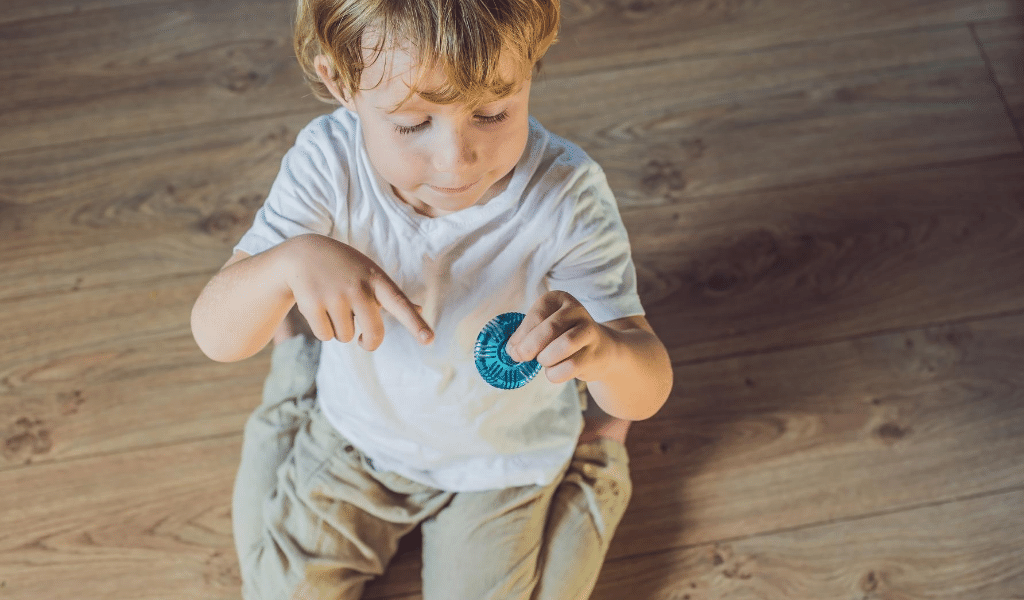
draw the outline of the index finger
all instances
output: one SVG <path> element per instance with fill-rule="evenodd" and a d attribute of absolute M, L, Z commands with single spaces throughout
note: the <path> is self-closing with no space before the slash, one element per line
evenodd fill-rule
<path fill-rule="evenodd" d="M 425 345 L 433 339 L 433 332 L 430 327 L 422 317 L 416 307 L 398 287 L 395 283 L 382 274 L 374 280 L 373 287 L 374 294 L 381 307 L 394 317 L 418 340 Z"/>

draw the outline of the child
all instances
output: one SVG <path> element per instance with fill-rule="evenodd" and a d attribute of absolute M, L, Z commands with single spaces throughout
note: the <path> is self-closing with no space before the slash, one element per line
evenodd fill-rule
<path fill-rule="evenodd" d="M 366 581 L 383 573 L 402 536 L 421 525 L 425 600 L 587 599 L 632 492 L 624 443 L 628 422 L 652 417 L 667 399 L 673 381 L 667 352 L 642 315 L 627 236 L 603 172 L 580 148 L 548 132 L 527 113 L 532 71 L 557 34 L 558 0 L 300 0 L 296 25 L 296 51 L 318 97 L 342 104 L 335 112 L 315 119 L 299 135 L 253 225 L 200 295 L 192 312 L 192 331 L 201 350 L 216 361 L 236 361 L 254 355 L 272 339 L 276 342 L 262 404 L 247 422 L 233 503 L 233 522 L 245 599 L 359 598 Z M 473 355 L 477 334 L 494 316 L 513 311 L 527 314 L 507 345 L 515 361 L 538 360 L 544 371 L 525 386 L 510 391 L 490 387 L 476 370 Z M 586 382 L 594 402 L 584 420 L 575 380 Z"/>

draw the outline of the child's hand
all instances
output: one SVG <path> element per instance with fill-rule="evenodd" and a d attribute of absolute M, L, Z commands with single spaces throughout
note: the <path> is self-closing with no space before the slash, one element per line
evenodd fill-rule
<path fill-rule="evenodd" d="M 520 362 L 536 359 L 546 370 L 546 376 L 552 383 L 560 383 L 575 378 L 585 381 L 598 380 L 608 361 L 613 347 L 611 330 L 594 321 L 590 314 L 571 294 L 561 291 L 551 291 L 539 298 L 507 343 L 506 350 L 511 358 Z"/>
<path fill-rule="evenodd" d="M 419 314 L 420 307 L 411 302 L 390 278 L 370 259 L 352 247 L 328 237 L 308 233 L 288 240 L 284 263 L 284 278 L 294 297 L 298 310 L 305 318 L 315 336 L 323 342 L 334 338 L 347 343 L 353 339 L 358 324 L 360 346 L 369 351 L 376 350 L 382 342 L 385 331 L 380 312 L 382 308 L 392 315 L 422 343 L 429 343 L 433 335 L 429 326 Z"/>

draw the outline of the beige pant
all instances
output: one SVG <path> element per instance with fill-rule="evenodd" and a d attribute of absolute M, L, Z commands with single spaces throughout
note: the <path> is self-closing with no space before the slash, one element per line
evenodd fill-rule
<path fill-rule="evenodd" d="M 625 446 L 607 438 L 580 443 L 563 476 L 547 486 L 526 486 L 482 492 L 448 492 L 419 484 L 396 474 L 379 471 L 323 418 L 315 400 L 314 378 L 319 355 L 319 342 L 297 336 L 275 347 L 261 405 L 248 420 L 234 493 L 232 518 L 243 583 L 243 596 L 248 600 L 323 599 L 359 599 L 366 582 L 382 574 L 396 551 L 399 539 L 419 525 L 423 541 L 422 593 L 424 600 L 572 600 L 589 598 L 613 535 L 632 493 Z"/>

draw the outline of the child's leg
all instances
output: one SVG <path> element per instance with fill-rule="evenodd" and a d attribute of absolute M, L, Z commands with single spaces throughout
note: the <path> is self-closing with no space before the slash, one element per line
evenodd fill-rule
<path fill-rule="evenodd" d="M 583 600 L 589 597 L 595 585 L 612 537 L 627 507 L 632 494 L 628 453 L 625 446 L 626 435 L 631 422 L 613 417 L 602 411 L 582 385 L 581 402 L 587 403 L 584 411 L 585 425 L 568 471 L 559 485 L 552 502 L 539 566 L 540 577 L 531 600 Z"/>
<path fill-rule="evenodd" d="M 399 540 L 423 520 L 437 513 L 451 500 L 453 494 L 425 486 L 392 473 L 376 471 L 368 459 L 325 420 L 318 406 L 313 406 L 309 419 L 297 432 L 292 449 L 280 467 L 274 489 L 263 505 L 263 521 L 256 550 L 242 563 L 243 595 L 246 600 L 355 600 L 360 598 L 366 582 L 382 574 L 397 550 Z"/>
<path fill-rule="evenodd" d="M 607 437 L 600 437 L 595 440 L 579 444 L 566 475 L 560 483 L 553 498 L 544 535 L 544 544 L 538 567 L 541 575 L 531 600 L 584 600 L 590 596 L 604 562 L 610 542 L 628 506 L 632 493 L 628 455 L 625 446 L 618 441 Z"/>
<path fill-rule="evenodd" d="M 630 500 L 632 490 L 626 448 L 617 436 L 625 439 L 626 428 L 598 409 L 590 411 L 591 439 L 581 439 L 564 478 L 547 486 L 528 486 L 492 492 L 461 493 L 435 517 L 423 522 L 423 600 L 442 600 L 450 598 L 546 600 L 585 600 L 593 589 L 612 538 Z"/>
<path fill-rule="evenodd" d="M 294 318 L 299 317 L 297 311 L 285 319 L 274 338 L 275 344 L 271 360 L 271 368 L 264 385 L 262 402 L 249 418 L 245 426 L 240 464 L 235 483 L 232 502 L 232 519 L 236 550 L 241 561 L 251 554 L 258 544 L 260 533 L 263 528 L 262 512 L 264 500 L 269 496 L 276 483 L 278 469 L 291 449 L 297 430 L 308 418 L 309 411 L 315 403 L 315 375 L 319 357 L 320 343 L 312 336 L 297 335 L 303 328 Z"/>
<path fill-rule="evenodd" d="M 423 544 L 422 565 L 422 600 L 472 599 L 477 600 L 530 600 L 539 578 L 537 567 L 541 556 L 548 513 L 557 484 L 546 486 L 524 486 L 495 491 L 457 493 L 450 504 L 435 516 L 423 522 L 421 527 Z"/>

